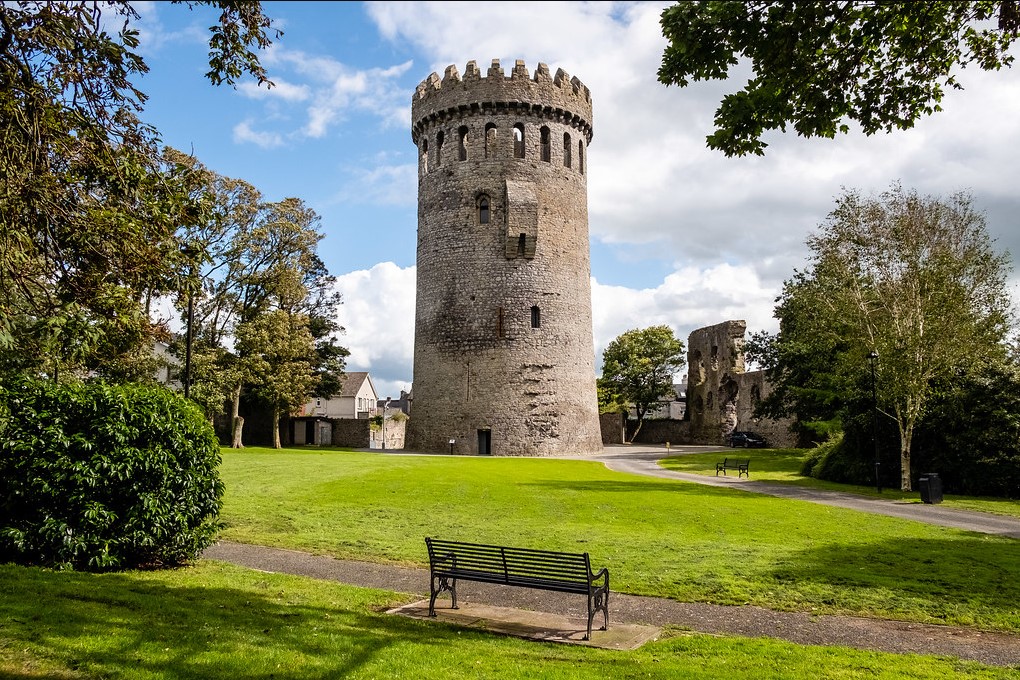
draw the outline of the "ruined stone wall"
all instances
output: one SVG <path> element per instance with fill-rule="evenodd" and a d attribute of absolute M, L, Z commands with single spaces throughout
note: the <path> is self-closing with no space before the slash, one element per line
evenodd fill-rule
<path fill-rule="evenodd" d="M 383 428 L 375 429 L 370 430 L 370 447 L 391 450 L 403 449 L 405 443 L 406 427 L 409 420 L 403 419 L 399 420 L 390 418 L 387 418 L 385 428 L 385 443 L 383 440 Z"/>
<path fill-rule="evenodd" d="M 454 65 L 448 67 L 442 80 L 434 73 L 419 85 L 412 99 L 412 137 L 419 154 L 417 274 L 413 413 L 406 432 L 408 449 L 449 452 L 449 439 L 455 439 L 454 453 L 475 454 L 485 450 L 494 455 L 543 455 L 599 452 L 602 448 L 594 377 L 587 200 L 587 148 L 592 136 L 591 93 L 578 79 L 540 64 L 533 78 L 519 60 L 508 77 L 495 60 L 485 76 L 469 61 L 462 79 Z"/>
<path fill-rule="evenodd" d="M 758 370 L 743 373 L 737 377 L 738 388 L 737 405 L 737 430 L 747 430 L 756 432 L 765 437 L 770 447 L 798 447 L 798 439 L 792 428 L 795 420 L 791 418 L 777 419 L 755 418 L 752 413 L 757 404 L 771 393 L 772 389 L 763 371 Z"/>
<path fill-rule="evenodd" d="M 795 446 L 796 438 L 790 430 L 792 419 L 774 420 L 753 418 L 753 411 L 758 402 L 772 391 L 762 371 L 745 372 L 744 349 L 746 323 L 742 320 L 733 320 L 696 330 L 690 334 L 688 341 L 689 370 L 688 374 L 687 407 L 690 418 L 691 443 L 706 444 L 724 444 L 726 435 L 735 430 L 751 430 L 764 435 L 772 447 Z"/>
<path fill-rule="evenodd" d="M 723 443 L 725 435 L 737 428 L 736 398 L 739 391 L 738 377 L 744 373 L 743 343 L 746 326 L 745 321 L 728 321 L 696 330 L 690 334 L 688 341 L 688 354 L 689 366 L 688 375 L 687 404 L 690 417 L 692 441 L 696 443 L 713 444 Z"/>

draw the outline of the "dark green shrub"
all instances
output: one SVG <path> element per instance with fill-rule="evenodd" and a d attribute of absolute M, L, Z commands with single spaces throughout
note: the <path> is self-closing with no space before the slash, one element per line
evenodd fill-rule
<path fill-rule="evenodd" d="M 828 439 L 809 450 L 807 455 L 802 463 L 800 473 L 805 476 L 819 478 L 819 473 L 826 458 L 840 443 L 842 439 L 842 433 L 837 432 L 830 435 Z"/>
<path fill-rule="evenodd" d="M 195 404 L 164 388 L 133 385 L 113 386 L 101 383 L 63 384 L 22 379 L 0 388 L 0 561 L 99 571 L 177 565 L 194 558 L 211 543 L 217 530 L 223 487 L 218 472 L 220 449 L 211 427 Z"/>
<path fill-rule="evenodd" d="M 945 493 L 1020 498 L 1020 373 L 1008 367 L 985 367 L 980 370 L 961 376 L 942 388 L 915 435 L 913 448 L 914 478 L 925 472 L 939 473 Z"/>

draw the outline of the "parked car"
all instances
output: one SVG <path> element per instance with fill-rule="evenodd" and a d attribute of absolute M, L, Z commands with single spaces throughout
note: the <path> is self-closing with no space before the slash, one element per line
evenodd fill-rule
<path fill-rule="evenodd" d="M 748 431 L 734 431 L 727 436 L 727 443 L 730 447 L 739 448 L 762 448 L 768 446 L 765 438 L 756 433 Z"/>

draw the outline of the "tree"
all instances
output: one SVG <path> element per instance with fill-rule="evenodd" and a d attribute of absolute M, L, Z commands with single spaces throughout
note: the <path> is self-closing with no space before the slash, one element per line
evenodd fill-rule
<path fill-rule="evenodd" d="M 662 12 L 660 24 L 668 43 L 657 75 L 661 84 L 685 87 L 693 81 L 724 80 L 741 57 L 749 60 L 754 74 L 741 91 L 724 96 L 715 115 L 716 130 L 706 138 L 708 147 L 732 156 L 764 153 L 763 132 L 792 126 L 800 136 L 830 138 L 850 130 L 847 120 L 858 122 L 865 134 L 911 128 L 920 117 L 939 111 L 945 88 L 961 89 L 953 72 L 972 63 L 985 70 L 998 70 L 1013 63 L 1008 50 L 1020 32 L 1020 6 L 1016 0 L 951 0 L 940 2 L 877 2 L 816 0 L 812 2 L 731 0 L 702 2 L 680 2 Z"/>
<path fill-rule="evenodd" d="M 130 376 L 148 370 L 136 360 L 158 331 L 144 312 L 144 300 L 176 290 L 185 262 L 175 232 L 180 225 L 203 219 L 203 205 L 189 194 L 188 168 L 163 162 L 157 132 L 139 119 L 146 96 L 132 82 L 148 70 L 138 52 L 139 34 L 130 23 L 139 17 L 130 2 L 21 2 L 0 4 L 0 218 L 0 368 L 58 376 L 61 370 Z M 269 19 L 262 14 L 260 2 L 202 1 L 181 3 L 190 8 L 204 4 L 220 11 L 218 22 L 210 30 L 210 70 L 206 75 L 215 84 L 234 84 L 245 72 L 270 85 L 253 49 L 269 46 Z"/>
<path fill-rule="evenodd" d="M 231 402 L 232 446 L 241 449 L 244 419 L 240 415 L 241 394 L 251 389 L 274 409 L 274 440 L 279 447 L 278 419 L 281 414 L 292 412 L 313 395 L 329 397 L 339 391 L 348 351 L 337 338 L 345 330 L 335 321 L 341 298 L 333 286 L 335 281 L 316 252 L 323 235 L 318 228 L 319 216 L 300 200 L 292 197 L 276 203 L 262 203 L 257 191 L 241 182 L 209 174 L 218 222 L 193 231 L 188 237 L 201 245 L 210 258 L 203 268 L 203 295 L 197 307 L 196 323 L 199 329 L 195 364 L 198 394 L 208 401 Z M 231 197 L 243 189 L 239 195 L 260 200 L 255 206 Z"/>
<path fill-rule="evenodd" d="M 639 432 L 648 409 L 673 392 L 674 375 L 685 365 L 684 345 L 666 324 L 640 329 L 629 330 L 610 342 L 603 354 L 603 371 L 598 383 L 600 393 L 614 395 L 614 399 L 632 404 L 637 412 L 637 427 L 631 437 L 632 442 Z"/>
<path fill-rule="evenodd" d="M 877 197 L 867 197 L 846 189 L 820 230 L 806 241 L 811 252 L 810 267 L 788 283 L 776 312 L 781 324 L 778 344 L 786 348 L 785 363 L 798 356 L 798 344 L 811 337 L 809 349 L 823 349 L 830 384 L 849 392 L 870 387 L 867 354 L 877 351 L 877 392 L 880 411 L 895 421 L 899 435 L 900 483 L 902 490 L 911 489 L 911 447 L 914 431 L 940 383 L 983 362 L 1002 360 L 1012 315 L 1006 283 L 1010 268 L 1006 255 L 994 252 L 982 214 L 975 210 L 970 195 L 961 192 L 946 199 L 924 197 L 895 185 Z M 778 374 L 802 388 L 811 386 L 805 375 L 787 367 Z"/>

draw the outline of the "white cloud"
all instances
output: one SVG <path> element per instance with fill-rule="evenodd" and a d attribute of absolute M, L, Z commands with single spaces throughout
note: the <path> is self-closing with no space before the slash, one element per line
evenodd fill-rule
<path fill-rule="evenodd" d="M 328 56 L 309 53 L 275 44 L 265 52 L 263 63 L 272 69 L 272 79 L 278 86 L 268 90 L 250 83 L 238 87 L 246 96 L 272 100 L 283 100 L 291 103 L 308 102 L 304 112 L 305 122 L 295 129 L 289 120 L 278 117 L 273 109 L 266 110 L 266 123 L 291 126 L 281 134 L 290 137 L 323 138 L 336 125 L 345 121 L 356 111 L 377 117 L 383 127 L 404 126 L 408 118 L 409 93 L 397 81 L 412 65 L 411 61 L 391 66 L 366 69 L 354 68 Z"/>
<path fill-rule="evenodd" d="M 260 132 L 253 129 L 250 121 L 244 120 L 233 127 L 233 138 L 235 142 L 242 143 L 248 142 L 253 143 L 263 148 L 274 148 L 282 146 L 284 142 L 283 138 L 278 133 L 264 132 Z"/>
<path fill-rule="evenodd" d="M 296 85 L 277 77 L 272 77 L 273 87 L 269 87 L 249 81 L 238 82 L 237 90 L 249 98 L 258 99 L 281 99 L 288 102 L 299 102 L 307 100 L 310 96 L 310 88 L 306 85 Z"/>
<path fill-rule="evenodd" d="M 340 322 L 347 330 L 340 342 L 351 351 L 347 363 L 349 370 L 366 370 L 370 372 L 374 383 L 382 398 L 389 396 L 397 398 L 401 389 L 409 389 L 412 378 L 416 267 L 401 268 L 391 262 L 383 262 L 367 270 L 356 271 L 337 277 L 337 287 L 344 297 L 340 312 Z"/>
<path fill-rule="evenodd" d="M 593 331 L 595 348 L 596 369 L 600 372 L 602 354 L 608 344 L 619 335 L 629 330 L 664 324 L 670 326 L 686 346 L 691 331 L 730 320 L 745 320 L 749 332 L 760 330 L 777 331 L 778 325 L 771 312 L 778 291 L 762 283 L 754 268 L 748 265 L 737 266 L 721 264 L 705 269 L 686 267 L 671 273 L 655 288 L 641 289 L 604 285 L 592 278 Z"/>

